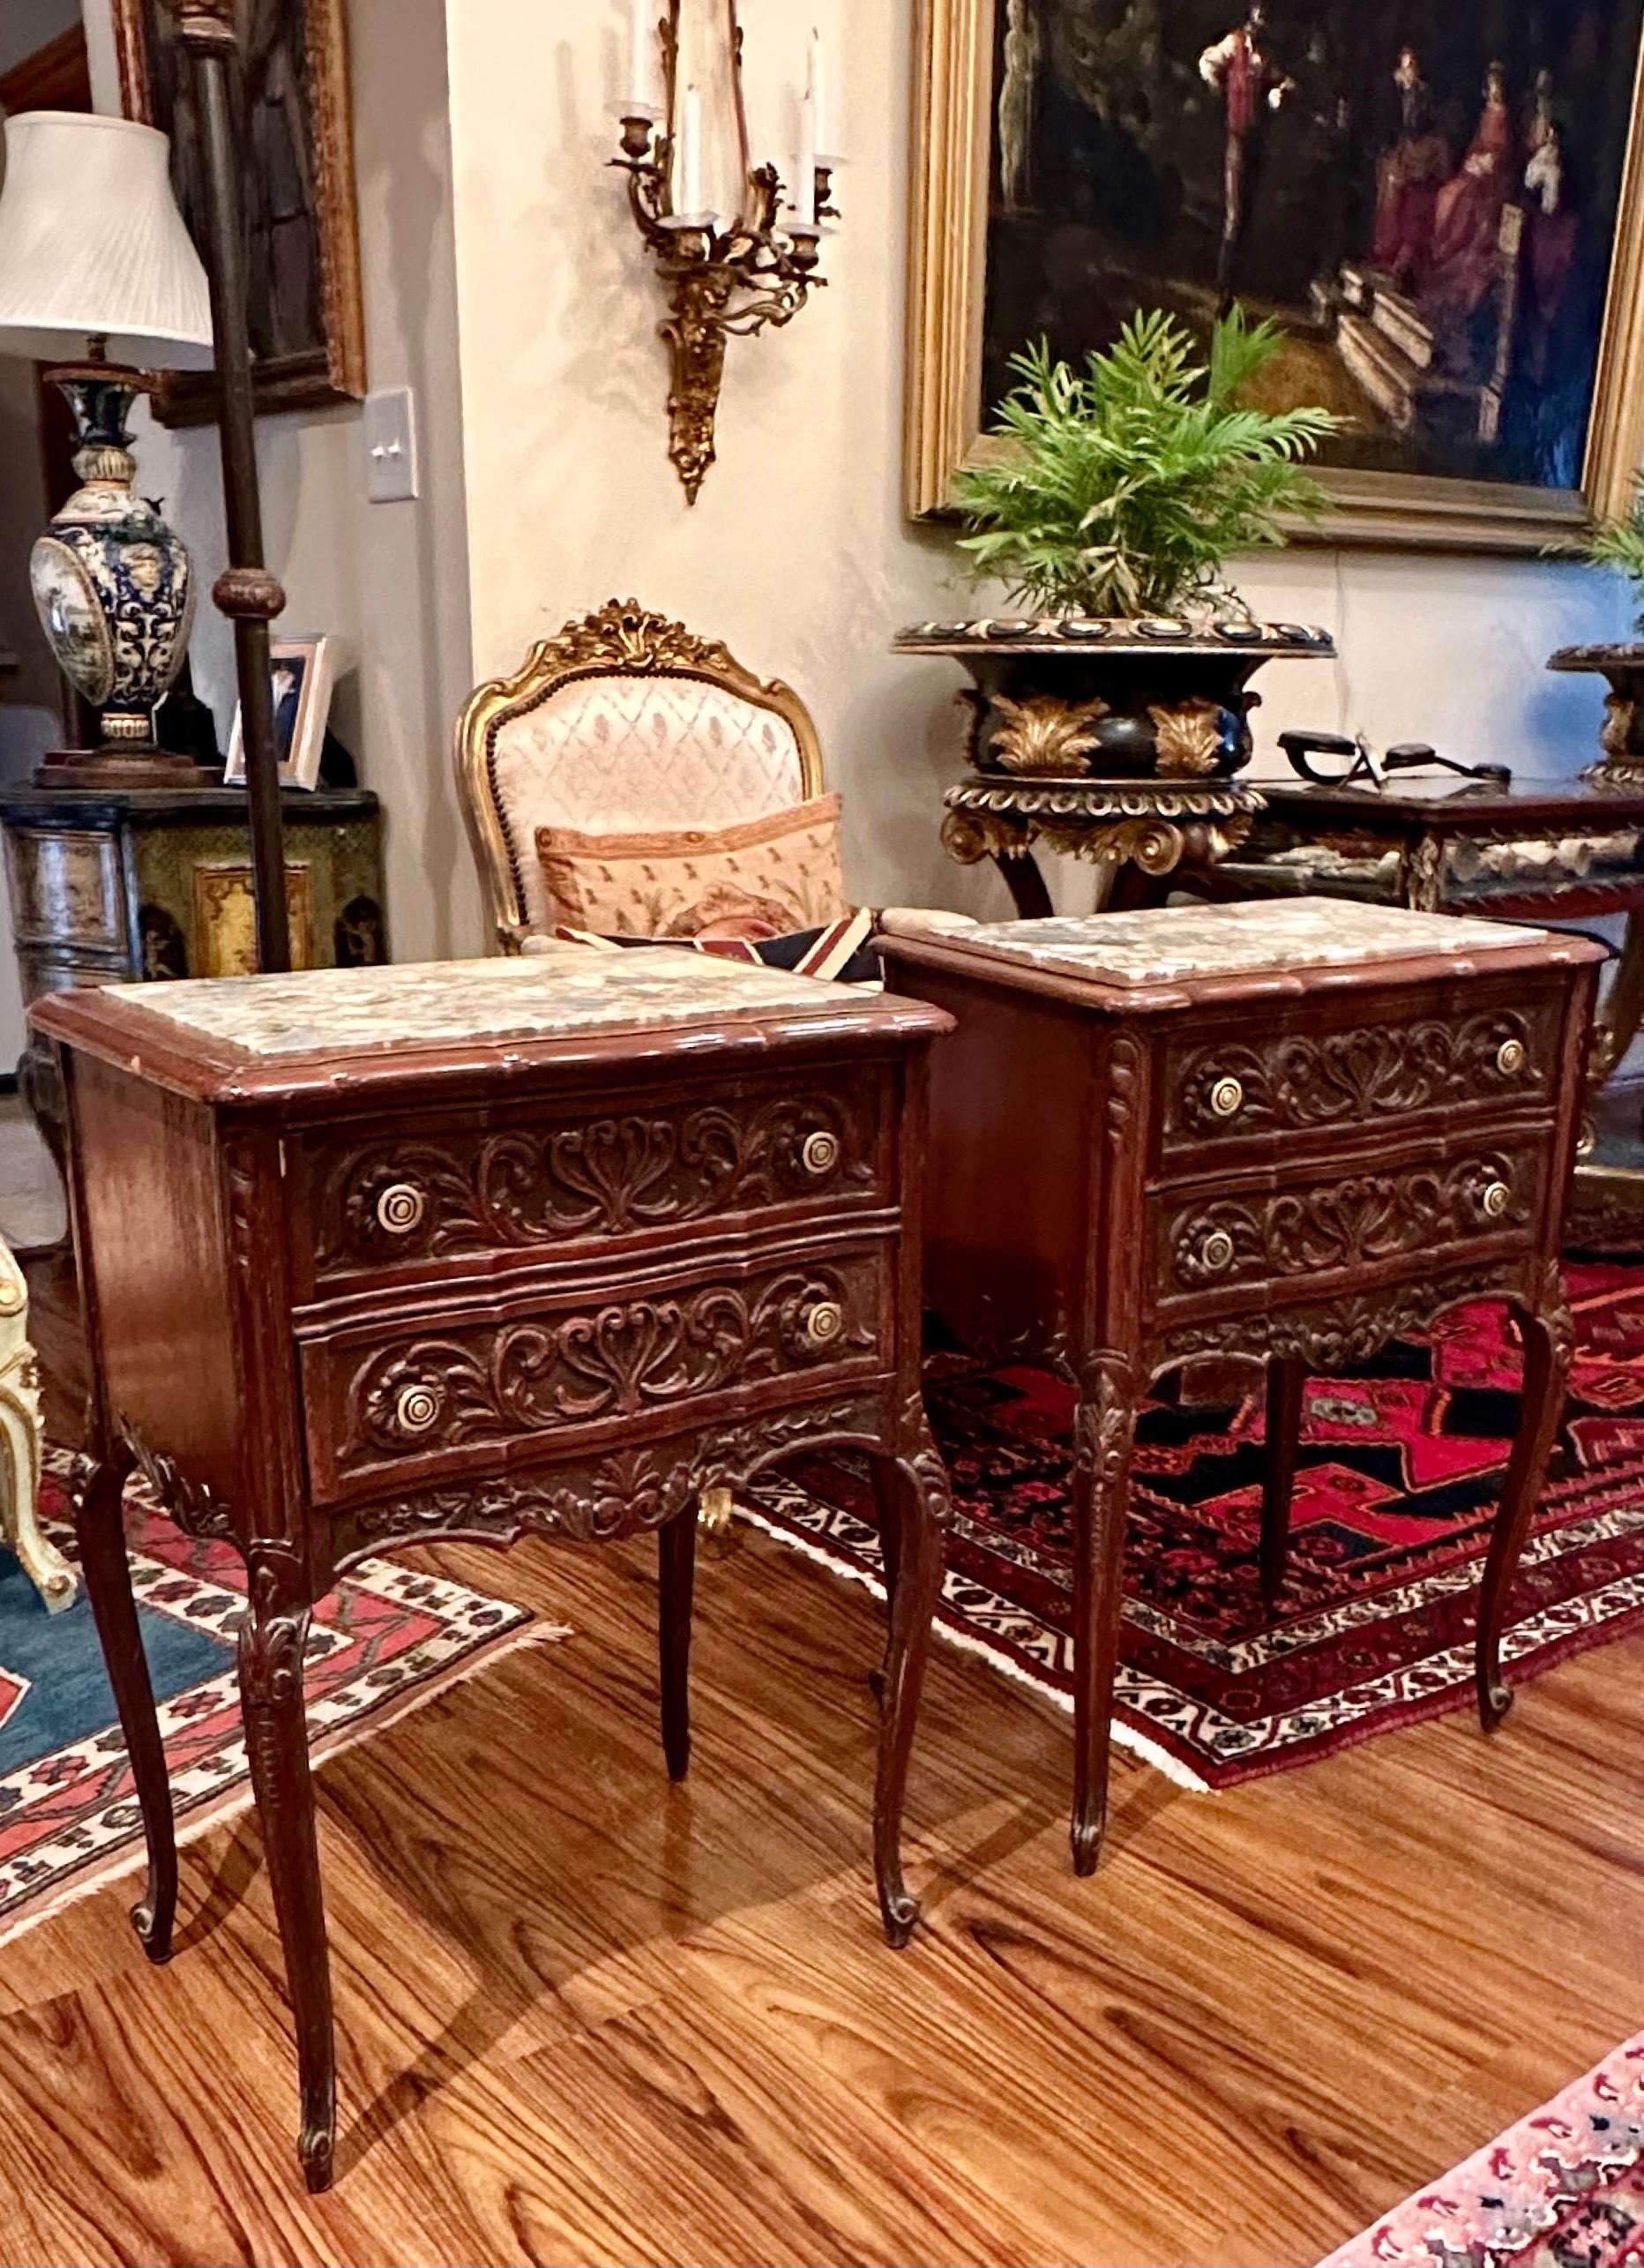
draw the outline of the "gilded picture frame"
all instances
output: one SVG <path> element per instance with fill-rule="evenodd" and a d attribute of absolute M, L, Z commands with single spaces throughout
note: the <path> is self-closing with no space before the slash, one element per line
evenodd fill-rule
<path fill-rule="evenodd" d="M 914 64 L 904 495 L 909 518 L 930 520 L 951 516 L 953 477 L 961 466 L 984 460 L 1002 445 L 983 434 L 983 331 L 996 105 L 996 44 L 1000 0 L 917 0 Z M 1324 475 L 1334 508 L 1313 540 L 1386 547 L 1536 553 L 1574 534 L 1597 514 L 1625 512 L 1644 450 L 1644 41 L 1633 82 L 1631 120 L 1580 486 L 1555 490 L 1500 482 L 1329 468 Z"/>
<path fill-rule="evenodd" d="M 258 412 L 318 408 L 363 399 L 367 380 L 345 0 L 234 0 L 241 45 L 243 117 L 255 394 Z M 178 103 L 180 59 L 171 31 L 171 0 L 112 0 L 123 114 L 172 134 L 174 178 L 185 217 L 198 241 L 198 189 L 191 147 L 189 109 Z M 210 376 L 165 376 L 154 400 L 161 422 L 176 426 L 210 423 L 215 416 L 215 385 Z"/>

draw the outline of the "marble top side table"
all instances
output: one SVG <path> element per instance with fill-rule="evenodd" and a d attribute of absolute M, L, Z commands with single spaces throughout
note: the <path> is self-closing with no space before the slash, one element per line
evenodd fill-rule
<path fill-rule="evenodd" d="M 395 1545 L 466 1537 L 507 1543 L 530 1530 L 592 1540 L 654 1530 L 659 1540 L 662 1734 L 669 1773 L 683 1778 L 689 1756 L 687 1677 L 697 1502 L 801 1448 L 851 1444 L 873 1456 L 893 1592 L 872 1837 L 885 1932 L 904 1943 L 918 1914 L 902 1878 L 900 1822 L 949 1501 L 921 1396 L 920 1239 L 926 1058 L 948 1021 L 929 1007 L 685 954 L 603 955 L 567 945 L 528 959 L 78 991 L 34 1005 L 34 1024 L 57 1048 L 67 1096 L 71 1209 L 94 1380 L 90 1446 L 76 1493 L 81 1560 L 133 1764 L 149 1847 L 148 1892 L 133 1918 L 153 1958 L 169 1954 L 177 1883 L 170 1796 L 123 1547 L 121 1492 L 137 1467 L 180 1527 L 233 1542 L 250 1573 L 238 1664 L 250 1757 L 294 2005 L 302 2097 L 300 2155 L 310 2188 L 330 2182 L 336 2109 L 332 1998 L 303 1701 L 309 1613 L 347 1568 Z"/>
<path fill-rule="evenodd" d="M 1528 1354 L 1522 1420 L 1483 1577 L 1476 1651 L 1477 1700 L 1487 1726 L 1509 1705 L 1499 1662 L 1506 1604 L 1560 1417 L 1573 1343 L 1559 1264 L 1561 1227 L 1580 1120 L 1583 1065 L 1602 946 L 1491 922 L 1302 899 L 982 926 L 937 939 L 895 934 L 882 940 L 890 982 L 954 1015 L 959 1029 L 933 1067 L 926 1299 L 962 1343 L 990 1358 L 1051 1364 L 1077 1387 L 1074 1488 L 1075 1866 L 1095 1867 L 1103 1830 L 1130 1466 L 1138 1403 L 1157 1374 L 1201 1356 L 1239 1359 L 1267 1367 L 1271 1433 L 1262 1568 L 1269 1598 L 1281 1587 L 1304 1374 L 1352 1366 L 1461 1301 L 1498 1297 L 1512 1306 Z"/>

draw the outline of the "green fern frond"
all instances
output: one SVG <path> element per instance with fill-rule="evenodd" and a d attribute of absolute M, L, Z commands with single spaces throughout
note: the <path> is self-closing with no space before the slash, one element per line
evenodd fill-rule
<path fill-rule="evenodd" d="M 1010 363 L 1014 386 L 998 411 L 992 430 L 1013 446 L 1009 456 L 960 474 L 955 490 L 968 528 L 960 543 L 974 574 L 1004 580 L 1013 603 L 1048 611 L 1129 615 L 1181 612 L 1206 603 L 1239 605 L 1221 571 L 1231 552 L 1282 543 L 1286 518 L 1317 519 L 1328 500 L 1304 465 L 1343 422 L 1321 408 L 1260 412 L 1240 398 L 1283 347 L 1283 333 L 1271 322 L 1251 324 L 1239 309 L 1214 326 L 1207 357 L 1184 327 L 1162 309 L 1136 314 L 1107 352 L 1090 355 L 1082 372 L 1053 359 L 1044 340 L 1025 348 Z"/>

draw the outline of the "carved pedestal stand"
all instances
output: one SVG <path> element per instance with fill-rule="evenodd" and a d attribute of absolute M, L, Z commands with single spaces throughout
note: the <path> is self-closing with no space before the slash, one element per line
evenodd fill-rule
<path fill-rule="evenodd" d="M 1162 782 L 1041 778 L 1016 779 L 973 775 L 946 790 L 943 845 L 960 864 L 973 865 L 990 856 L 997 860 L 1021 919 L 1042 918 L 1053 911 L 1048 887 L 1033 853 L 1036 845 L 1088 862 L 1099 870 L 1102 906 L 1123 910 L 1158 900 L 1177 879 L 1229 857 L 1243 843 L 1265 801 L 1259 790 L 1235 779 L 1193 786 Z"/>

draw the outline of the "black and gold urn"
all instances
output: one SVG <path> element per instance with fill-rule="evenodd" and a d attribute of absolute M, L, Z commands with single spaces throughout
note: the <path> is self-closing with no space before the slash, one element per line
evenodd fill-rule
<path fill-rule="evenodd" d="M 1604 703 L 1604 722 L 1598 736 L 1602 759 L 1582 775 L 1590 784 L 1637 788 L 1644 783 L 1644 640 L 1566 647 L 1555 652 L 1547 662 L 1550 670 L 1559 672 L 1589 672 L 1605 677 L 1610 688 Z"/>
<path fill-rule="evenodd" d="M 951 658 L 965 666 L 975 684 L 959 697 L 971 710 L 968 756 L 977 773 L 1021 779 L 1209 782 L 1229 779 L 1249 762 L 1253 748 L 1248 717 L 1260 700 L 1250 682 L 1266 662 L 1281 658 L 1334 659 L 1334 640 L 1325 629 L 1237 618 L 1202 625 L 1176 617 L 1116 619 L 1079 616 L 921 623 L 901 632 L 893 643 L 897 653 Z"/>

